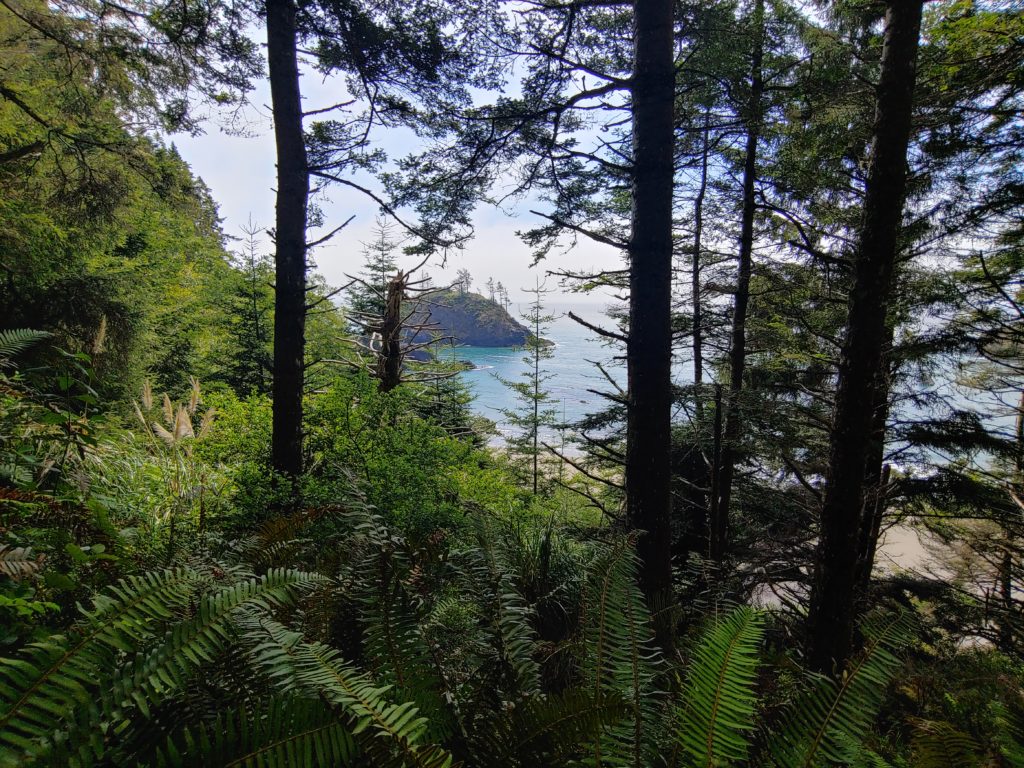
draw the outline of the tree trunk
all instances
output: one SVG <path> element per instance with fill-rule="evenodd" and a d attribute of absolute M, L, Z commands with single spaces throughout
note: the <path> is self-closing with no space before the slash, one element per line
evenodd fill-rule
<path fill-rule="evenodd" d="M 378 390 L 383 393 L 389 392 L 397 388 L 401 383 L 403 357 L 402 348 L 402 305 L 408 277 L 400 270 L 395 277 L 387 284 L 385 306 L 381 327 L 381 349 L 377 366 Z"/>
<path fill-rule="evenodd" d="M 672 599 L 670 510 L 671 428 L 671 316 L 674 110 L 673 0 L 635 0 L 633 7 L 632 147 L 633 151 L 631 235 L 628 248 L 630 267 L 629 339 L 627 346 L 628 401 L 626 465 L 625 469 L 627 516 L 630 527 L 645 531 L 638 544 L 642 588 L 654 614 L 657 639 L 666 648 L 671 642 L 671 623 L 668 609 Z"/>
<path fill-rule="evenodd" d="M 855 620 L 855 572 L 861 516 L 864 505 L 867 462 L 874 426 L 875 387 L 886 335 L 886 318 L 905 198 L 915 70 L 923 4 L 921 0 L 895 0 L 888 5 L 870 159 L 858 248 L 855 256 L 853 286 L 850 294 L 847 330 L 842 352 L 830 444 L 828 477 L 823 504 L 820 537 L 808 617 L 808 661 L 813 670 L 837 674 L 849 657 Z"/>
<path fill-rule="evenodd" d="M 302 472 L 302 403 L 304 383 L 304 365 L 306 298 L 306 230 L 309 177 L 304 142 L 297 51 L 296 9 L 293 0 L 266 0 L 269 73 L 277 157 L 277 184 L 275 241 L 276 287 L 275 296 L 272 449 L 273 470 L 295 478 Z"/>
<path fill-rule="evenodd" d="M 875 385 L 871 440 L 868 448 L 865 479 L 865 497 L 858 536 L 858 549 L 855 582 L 855 593 L 863 600 L 870 584 L 878 541 L 886 506 L 886 491 L 891 469 L 884 463 L 885 451 L 885 440 L 890 403 L 891 375 L 887 359 L 892 345 L 894 329 L 891 321 L 886 328 L 886 337 L 882 354 L 879 374 Z"/>
<path fill-rule="evenodd" d="M 721 464 L 719 475 L 719 496 L 711 526 L 710 558 L 722 562 L 726 553 L 729 538 L 728 525 L 737 445 L 741 431 L 740 395 L 742 391 L 746 354 L 746 325 L 748 310 L 753 248 L 757 159 L 762 117 L 763 78 L 762 71 L 764 32 L 764 0 L 756 0 L 753 12 L 753 36 L 751 58 L 751 85 L 746 120 L 747 125 L 742 196 L 741 230 L 739 247 L 737 281 L 735 290 L 730 350 L 730 371 L 729 394 L 726 404 Z"/>

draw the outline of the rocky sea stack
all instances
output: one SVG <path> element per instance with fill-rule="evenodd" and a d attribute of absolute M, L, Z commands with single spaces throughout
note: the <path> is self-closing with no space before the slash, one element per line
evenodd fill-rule
<path fill-rule="evenodd" d="M 484 347 L 508 347 L 525 345 L 530 335 L 529 330 L 515 319 L 499 304 L 479 294 L 454 290 L 444 290 L 430 293 L 422 298 L 424 310 L 429 310 L 431 322 L 442 336 L 453 338 L 456 344 Z"/>

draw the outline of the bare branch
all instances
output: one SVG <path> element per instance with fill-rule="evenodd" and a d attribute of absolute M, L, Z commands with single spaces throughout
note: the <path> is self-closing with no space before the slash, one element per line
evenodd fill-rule
<path fill-rule="evenodd" d="M 610 479 L 601 477 L 592 473 L 576 462 L 569 458 L 547 443 L 545 442 L 541 444 L 550 452 L 588 478 L 595 481 L 620 490 L 624 490 L 624 485 Z"/>
<path fill-rule="evenodd" d="M 343 223 L 322 237 L 314 241 L 306 243 L 307 250 L 314 248 L 328 241 L 355 219 L 355 215 L 352 215 Z"/>
<path fill-rule="evenodd" d="M 628 247 L 628 243 L 597 233 L 580 226 L 565 221 L 557 217 L 534 210 L 529 212 L 546 219 L 559 226 L 584 235 L 598 242 L 623 250 Z"/>
<path fill-rule="evenodd" d="M 628 343 L 628 337 L 622 334 L 599 327 L 588 322 L 582 319 L 570 311 L 568 315 L 571 319 L 582 325 L 592 331 L 604 337 L 614 339 L 624 343 Z"/>

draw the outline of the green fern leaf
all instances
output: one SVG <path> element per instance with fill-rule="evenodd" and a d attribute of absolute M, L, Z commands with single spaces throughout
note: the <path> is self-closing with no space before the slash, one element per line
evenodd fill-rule
<path fill-rule="evenodd" d="M 1001 755 L 1012 768 L 1024 768 L 1024 715 L 1018 706 L 1012 707 L 1000 702 L 994 705 L 995 715 L 995 722 L 997 727 L 996 740 Z"/>
<path fill-rule="evenodd" d="M 10 752 L 0 740 L 0 765 L 5 758 L 15 763 L 19 749 L 22 758 L 47 756 L 55 747 L 86 765 L 102 758 L 139 716 L 149 718 L 151 702 L 160 701 L 188 684 L 191 674 L 217 657 L 234 637 L 232 622 L 240 611 L 264 611 L 293 603 L 298 595 L 326 578 L 294 571 L 279 570 L 231 584 L 196 600 L 193 589 L 203 580 L 195 571 L 183 570 L 161 574 L 150 574 L 125 580 L 97 598 L 80 626 L 67 638 L 53 638 L 36 646 L 30 660 L 6 660 L 7 680 L 22 684 L 17 693 L 0 683 L 0 695 L 14 699 L 10 709 L 1 716 L 5 724 L 2 738 L 10 742 Z M 61 734 L 61 744 L 53 744 L 53 734 Z M 194 604 L 194 614 L 180 618 Z M 0 679 L 6 670 L 0 665 Z"/>
<path fill-rule="evenodd" d="M 915 733 L 911 741 L 914 768 L 973 768 L 978 765 L 980 748 L 978 744 L 972 737 L 956 728 L 948 722 L 919 720 L 914 720 L 913 724 Z"/>
<path fill-rule="evenodd" d="M 55 636 L 29 646 L 19 659 L 0 659 L 0 766 L 21 765 L 27 758 L 47 753 L 56 725 L 73 714 L 76 708 L 92 706 L 97 682 L 118 668 L 114 661 L 119 652 L 133 649 L 159 629 L 160 625 L 187 605 L 198 583 L 198 576 L 186 568 L 126 578 L 95 598 L 91 610 L 83 610 L 84 620 L 66 636 Z"/>
<path fill-rule="evenodd" d="M 588 689 L 598 703 L 606 697 L 627 701 L 630 713 L 620 725 L 604 732 L 592 742 L 587 763 L 596 766 L 629 766 L 643 768 L 653 763 L 655 747 L 653 737 L 663 729 L 663 698 L 655 688 L 655 678 L 662 659 L 653 644 L 650 615 L 637 583 L 638 565 L 631 538 L 624 538 L 607 545 L 601 545 L 589 568 L 584 598 L 583 673 Z"/>
<path fill-rule="evenodd" d="M 763 616 L 756 611 L 746 606 L 736 608 L 708 629 L 695 649 L 689 669 L 682 713 L 679 740 L 687 759 L 685 765 L 708 767 L 737 764 L 745 759 L 749 746 L 749 734 L 754 728 L 754 715 L 757 699 L 754 686 L 759 665 L 759 647 L 764 633 Z"/>
<path fill-rule="evenodd" d="M 51 337 L 50 333 L 42 331 L 27 329 L 12 329 L 8 330 L 0 330 L 0 366 L 38 342 Z"/>
<path fill-rule="evenodd" d="M 866 639 L 865 649 L 852 660 L 840 681 L 817 675 L 812 676 L 806 693 L 797 699 L 784 715 L 780 729 L 770 736 L 772 758 L 775 764 L 784 768 L 803 768 L 849 762 L 877 714 L 890 683 L 902 666 L 898 653 L 913 641 L 915 624 L 912 614 L 903 611 L 895 613 L 878 613 L 865 620 L 862 631 Z"/>
<path fill-rule="evenodd" d="M 331 709 L 324 707 L 320 701 L 294 698 L 272 698 L 255 708 L 218 714 L 215 722 L 185 729 L 170 739 L 156 760 L 156 765 L 169 768 L 185 768 L 202 765 L 224 768 L 318 768 L 322 766 L 344 766 L 353 764 L 359 750 L 350 732 Z"/>
<path fill-rule="evenodd" d="M 255 664 L 283 691 L 319 696 L 346 714 L 352 720 L 352 733 L 363 747 L 371 752 L 373 765 L 383 768 L 403 766 L 410 768 L 446 768 L 453 759 L 446 751 L 432 745 L 419 746 L 427 724 L 412 702 L 392 704 L 387 695 L 390 688 L 377 686 L 366 676 L 344 662 L 337 651 L 319 643 L 306 642 L 302 636 L 269 619 L 250 621 L 246 633 Z"/>

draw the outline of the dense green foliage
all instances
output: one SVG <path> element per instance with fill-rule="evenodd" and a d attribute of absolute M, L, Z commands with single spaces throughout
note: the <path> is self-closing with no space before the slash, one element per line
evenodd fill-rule
<path fill-rule="evenodd" d="M 215 200 L 163 133 L 199 129 L 202 105 L 237 106 L 261 68 L 245 30 L 267 10 L 224 2 L 0 2 L 0 766 L 379 766 L 439 768 L 813 766 L 1024 767 L 1024 295 L 1024 15 L 1011 3 L 945 0 L 927 5 L 917 47 L 906 186 L 888 302 L 874 319 L 884 334 L 855 530 L 849 651 L 815 663 L 810 595 L 826 561 L 824 500 L 835 472 L 836 416 L 865 222 L 871 161 L 885 122 L 878 114 L 887 4 L 675 3 L 675 150 L 673 283 L 676 381 L 664 381 L 671 404 L 671 523 L 659 550 L 631 516 L 623 462 L 650 437 L 636 430 L 636 405 L 605 368 L 607 410 L 590 415 L 558 451 L 542 445 L 558 421 L 549 401 L 542 282 L 523 326 L 508 316 L 509 292 L 489 279 L 483 297 L 464 268 L 451 289 L 407 281 L 397 337 L 423 354 L 404 356 L 389 392 L 378 385 L 374 340 L 400 256 L 442 251 L 467 234 L 473 205 L 501 186 L 545 207 L 545 225 L 522 234 L 540 260 L 577 235 L 623 251 L 641 212 L 635 211 L 636 5 L 613 1 L 516 4 L 295 2 L 301 51 L 324 75 L 348 74 L 351 100 L 306 116 L 307 176 L 346 187 L 380 183 L 383 222 L 344 298 L 310 270 L 297 291 L 306 316 L 291 363 L 301 369 L 298 474 L 271 471 L 274 419 L 275 235 L 251 223 L 237 242 L 223 231 Z M 412 331 L 428 307 L 458 342 L 525 345 L 528 375 L 508 384 L 521 407 L 504 415 L 516 432 L 499 451 L 452 366 L 437 362 Z M 398 126 L 414 129 L 423 151 L 391 164 L 369 135 Z M 560 273 L 573 289 L 625 291 L 637 263 L 604 273 Z M 616 309 L 602 335 L 614 349 L 649 328 L 635 306 L 631 319 Z M 897 537 L 920 538 L 924 567 L 886 563 Z M 644 579 L 656 551 L 673 583 L 663 601 Z M 307 226 L 326 225 L 313 195 Z"/>

